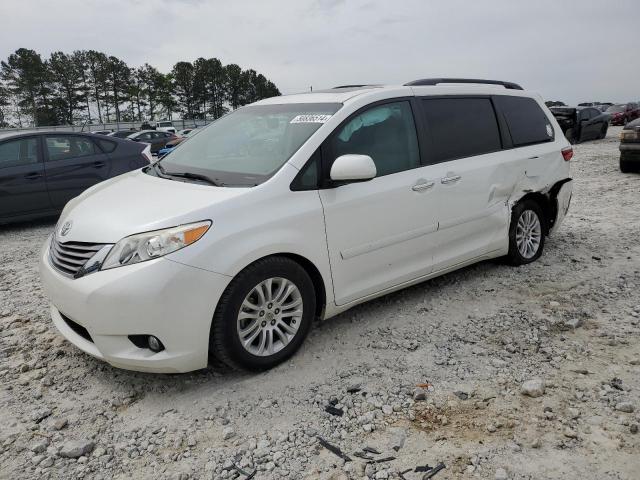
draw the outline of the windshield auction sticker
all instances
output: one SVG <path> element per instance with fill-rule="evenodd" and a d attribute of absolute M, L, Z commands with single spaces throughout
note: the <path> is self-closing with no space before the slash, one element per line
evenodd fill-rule
<path fill-rule="evenodd" d="M 305 114 L 301 115 L 298 115 L 290 121 L 291 124 L 300 123 L 319 123 L 323 124 L 330 119 L 332 115 L 326 114 Z"/>

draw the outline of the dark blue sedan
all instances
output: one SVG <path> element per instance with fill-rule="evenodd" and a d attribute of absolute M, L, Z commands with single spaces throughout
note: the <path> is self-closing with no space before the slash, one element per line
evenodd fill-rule
<path fill-rule="evenodd" d="M 97 134 L 47 131 L 0 133 L 0 224 L 59 214 L 67 202 L 95 184 L 126 172 L 148 165 L 152 158 L 149 145 Z"/>

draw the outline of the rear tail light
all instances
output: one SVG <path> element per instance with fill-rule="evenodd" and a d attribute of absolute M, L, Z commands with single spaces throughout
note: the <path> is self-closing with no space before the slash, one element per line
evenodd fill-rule
<path fill-rule="evenodd" d="M 151 151 L 151 145 L 147 144 L 146 146 L 141 153 L 144 159 L 150 163 L 153 162 L 153 157 Z"/>
<path fill-rule="evenodd" d="M 566 147 L 561 150 L 562 155 L 565 161 L 570 161 L 573 156 L 573 148 L 569 146 L 570 147 Z"/>

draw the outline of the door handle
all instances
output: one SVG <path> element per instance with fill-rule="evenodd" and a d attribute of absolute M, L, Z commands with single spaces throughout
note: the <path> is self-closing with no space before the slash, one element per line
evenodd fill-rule
<path fill-rule="evenodd" d="M 441 183 L 443 184 L 447 184 L 454 183 L 461 179 L 461 176 L 459 175 L 452 175 L 454 176 L 450 176 L 441 178 Z"/>
<path fill-rule="evenodd" d="M 24 176 L 24 178 L 30 180 L 34 180 L 42 177 L 42 174 L 37 173 L 33 172 L 34 173 L 30 173 Z"/>
<path fill-rule="evenodd" d="M 95 161 L 93 165 L 94 168 L 100 168 L 104 166 L 105 164 L 105 162 L 101 161 Z"/>
<path fill-rule="evenodd" d="M 411 187 L 413 191 L 419 192 L 422 191 L 432 188 L 435 184 L 434 182 L 427 182 L 423 183 L 420 183 L 415 185 Z"/>

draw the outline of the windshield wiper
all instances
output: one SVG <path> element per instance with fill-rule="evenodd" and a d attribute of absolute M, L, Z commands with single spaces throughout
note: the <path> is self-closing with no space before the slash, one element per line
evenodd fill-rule
<path fill-rule="evenodd" d="M 157 161 L 153 163 L 152 162 L 151 166 L 155 171 L 156 169 L 156 173 L 159 171 L 161 175 L 167 176 L 165 175 L 167 175 L 166 171 L 159 161 Z"/>
<path fill-rule="evenodd" d="M 162 173 L 168 176 L 189 179 L 202 181 L 218 187 L 222 186 L 222 184 L 207 176 L 195 173 L 187 172 L 169 172 L 159 165 Z"/>

